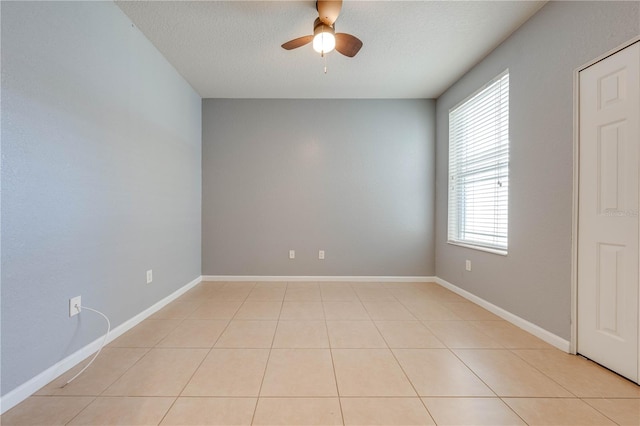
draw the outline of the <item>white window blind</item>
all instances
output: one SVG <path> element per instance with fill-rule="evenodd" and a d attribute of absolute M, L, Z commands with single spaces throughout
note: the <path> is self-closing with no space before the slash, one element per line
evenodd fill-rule
<path fill-rule="evenodd" d="M 509 72 L 507 70 L 449 113 L 449 164 L 448 239 L 450 243 L 466 245 L 506 253 L 508 245 L 509 122 Z"/>

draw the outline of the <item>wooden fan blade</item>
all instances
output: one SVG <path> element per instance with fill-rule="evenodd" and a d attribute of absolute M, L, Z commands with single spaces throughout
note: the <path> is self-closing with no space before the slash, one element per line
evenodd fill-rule
<path fill-rule="evenodd" d="M 281 47 L 287 50 L 290 50 L 298 48 L 303 46 L 313 41 L 313 35 L 309 35 L 301 37 L 289 41 L 283 44 L 282 45 Z"/>
<path fill-rule="evenodd" d="M 356 37 L 352 35 L 345 33 L 335 33 L 336 44 L 335 49 L 340 53 L 346 56 L 350 57 L 354 57 L 359 51 L 363 45 L 362 41 Z"/>
<path fill-rule="evenodd" d="M 329 26 L 333 26 L 339 15 L 341 10 L 342 4 L 342 0 L 317 0 L 316 4 L 316 8 L 319 14 L 319 18 L 324 24 Z"/>

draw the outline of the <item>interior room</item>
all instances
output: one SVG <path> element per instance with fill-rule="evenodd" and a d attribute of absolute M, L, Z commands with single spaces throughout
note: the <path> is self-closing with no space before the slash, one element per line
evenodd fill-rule
<path fill-rule="evenodd" d="M 170 425 L 241 424 L 640 425 L 640 324 L 638 192 L 640 123 L 640 1 L 7 1 L 1 1 L 0 422 L 4 425 Z"/>

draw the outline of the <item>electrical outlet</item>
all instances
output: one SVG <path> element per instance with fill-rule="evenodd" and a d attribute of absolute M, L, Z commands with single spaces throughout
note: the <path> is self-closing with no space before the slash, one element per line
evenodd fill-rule
<path fill-rule="evenodd" d="M 289 250 L 289 259 L 295 259 L 295 250 Z"/>
<path fill-rule="evenodd" d="M 77 296 L 70 299 L 69 300 L 69 317 L 73 317 L 81 312 L 81 296 Z"/>
<path fill-rule="evenodd" d="M 325 251 L 323 250 L 319 250 L 319 254 L 318 257 L 320 260 L 324 260 L 325 258 Z"/>
<path fill-rule="evenodd" d="M 466 260 L 465 265 L 466 272 L 467 271 L 471 271 L 472 269 L 471 265 L 471 261 L 470 260 Z"/>
<path fill-rule="evenodd" d="M 146 283 L 148 284 L 152 283 L 153 279 L 152 270 L 148 270 L 146 273 Z"/>

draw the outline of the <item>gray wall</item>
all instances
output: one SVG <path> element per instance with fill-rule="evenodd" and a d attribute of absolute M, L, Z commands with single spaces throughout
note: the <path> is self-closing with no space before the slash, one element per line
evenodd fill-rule
<path fill-rule="evenodd" d="M 368 275 L 421 276 L 434 274 L 433 222 L 434 208 L 434 102 L 429 100 L 222 100 L 206 99 L 203 106 L 203 275 Z M 288 249 L 296 249 L 296 260 L 288 260 Z M 326 250 L 326 260 L 318 260 L 318 249 Z"/>
<path fill-rule="evenodd" d="M 89 311 L 73 318 L 68 318 L 68 298 L 81 294 L 83 304 L 105 312 L 117 326 L 200 275 L 201 219 L 201 99 L 112 2 L 2 2 L 2 229 L 2 297 L 2 395 L 7 393 L 104 333 L 104 320 Z M 154 283 L 146 286 L 145 271 L 153 268 Z"/>
<path fill-rule="evenodd" d="M 443 94 L 437 101 L 437 127 L 436 272 L 438 276 L 479 296 L 566 339 L 570 339 L 570 302 L 572 203 L 573 71 L 578 67 L 639 34 L 640 30 L 640 2 L 550 2 L 499 47 Z M 497 75 L 506 68 L 510 68 L 510 155 L 509 252 L 506 257 L 468 249 L 447 244 L 448 110 Z M 464 272 L 465 258 L 472 261 L 472 272 Z"/>

